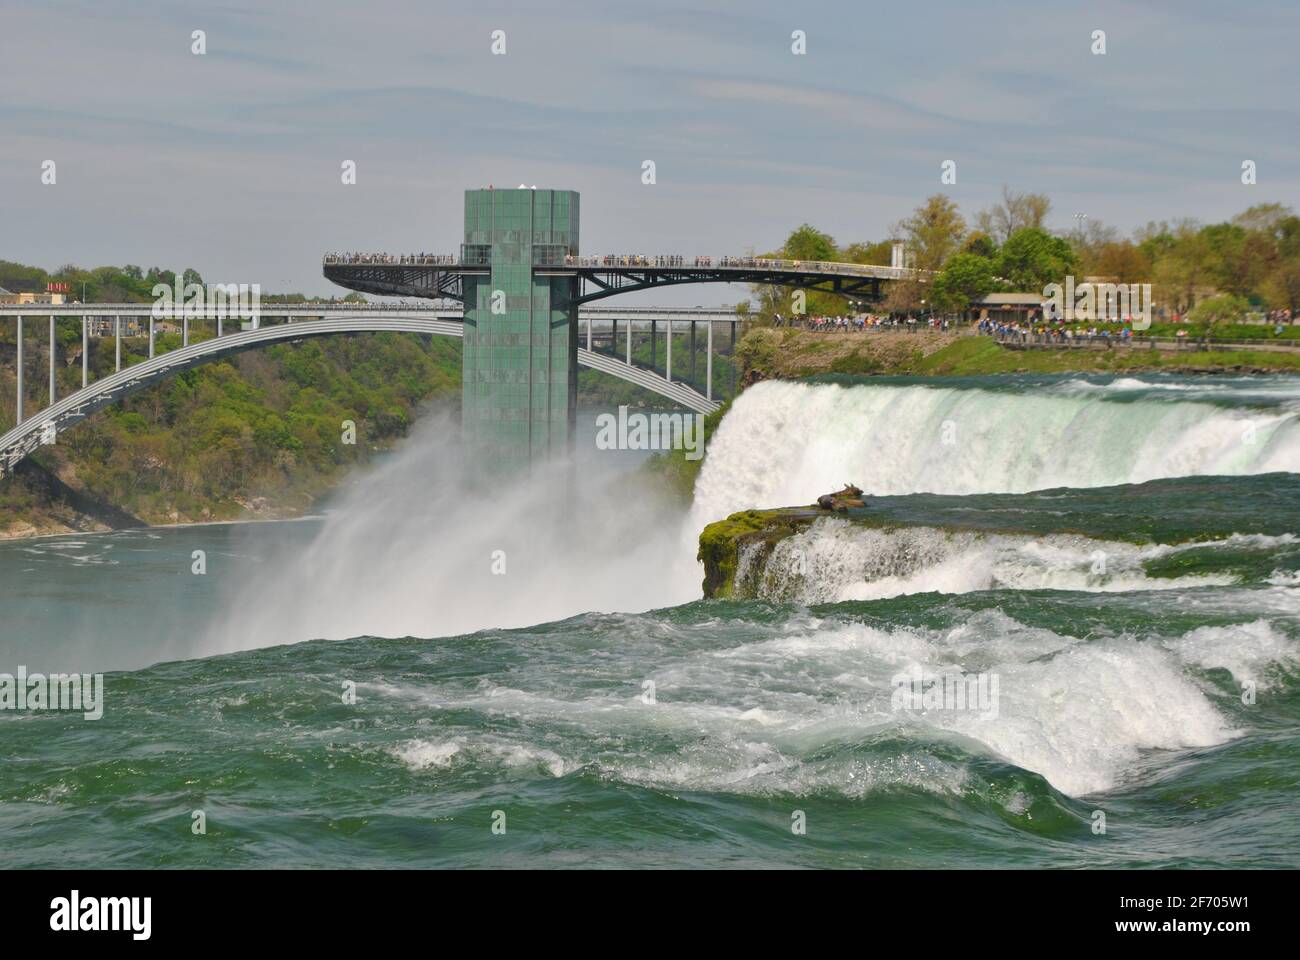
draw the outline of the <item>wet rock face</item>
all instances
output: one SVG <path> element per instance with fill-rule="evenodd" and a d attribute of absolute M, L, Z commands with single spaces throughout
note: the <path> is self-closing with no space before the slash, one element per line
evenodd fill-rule
<path fill-rule="evenodd" d="M 748 575 L 762 570 L 768 556 L 781 540 L 801 532 L 828 513 L 846 514 L 867 504 L 861 489 L 847 483 L 842 490 L 819 497 L 816 505 L 742 511 L 710 524 L 701 532 L 698 558 L 704 565 L 705 575 L 702 591 L 705 598 L 740 598 L 754 595 Z M 852 522 L 874 526 L 881 526 L 882 518 L 856 513 L 848 516 Z"/>
<path fill-rule="evenodd" d="M 806 507 L 785 509 L 744 511 L 708 525 L 701 533 L 698 559 L 704 564 L 705 574 L 702 590 L 704 598 L 724 598 L 744 594 L 743 588 L 737 595 L 736 575 L 740 564 L 741 552 L 746 549 L 758 549 L 765 556 L 776 542 L 804 528 L 816 518 L 817 512 Z"/>

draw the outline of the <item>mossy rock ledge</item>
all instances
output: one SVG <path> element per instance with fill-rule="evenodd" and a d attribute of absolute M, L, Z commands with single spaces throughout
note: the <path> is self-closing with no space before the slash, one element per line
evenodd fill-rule
<path fill-rule="evenodd" d="M 862 508 L 832 511 L 812 505 L 806 506 L 742 511 L 708 525 L 701 532 L 697 557 L 704 565 L 705 577 L 702 586 L 705 599 L 742 599 L 756 597 L 758 584 L 768 557 L 779 542 L 805 530 L 818 520 L 833 516 L 842 519 L 873 526 L 882 526 L 878 517 L 872 517 Z M 745 582 L 736 583 L 742 553 L 753 546 L 756 550 L 749 558 L 745 573 Z"/>

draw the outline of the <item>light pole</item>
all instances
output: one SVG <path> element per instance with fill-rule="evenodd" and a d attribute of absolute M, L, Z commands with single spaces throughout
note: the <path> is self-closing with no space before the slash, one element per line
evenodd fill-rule
<path fill-rule="evenodd" d="M 1076 223 L 1076 231 L 1079 244 L 1081 246 L 1084 238 L 1084 222 L 1089 216 L 1085 213 L 1076 213 L 1072 215 Z"/>

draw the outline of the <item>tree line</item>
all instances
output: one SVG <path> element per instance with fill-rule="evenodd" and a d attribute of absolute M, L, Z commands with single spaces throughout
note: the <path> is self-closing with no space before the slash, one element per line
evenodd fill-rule
<path fill-rule="evenodd" d="M 154 266 L 146 270 L 136 265 L 106 266 L 84 269 L 73 264 L 64 265 L 52 272 L 33 266 L 0 259 L 0 286 L 12 292 L 45 292 L 48 283 L 67 284 L 69 298 L 88 303 L 141 303 L 154 301 L 154 287 L 160 283 L 174 290 L 178 276 L 176 272 Z M 261 296 L 262 302 L 301 302 L 311 299 L 300 293 L 272 294 L 264 292 Z M 191 284 L 205 284 L 201 274 L 193 268 L 187 268 L 179 275 L 182 288 Z M 350 293 L 340 299 L 344 302 L 364 302 L 365 297 L 358 293 Z"/>
<path fill-rule="evenodd" d="M 950 197 L 936 193 L 891 228 L 889 239 L 839 247 L 831 236 L 806 223 L 794 230 L 777 256 L 803 260 L 820 260 L 889 265 L 894 244 L 903 243 L 906 265 L 935 274 L 931 282 L 905 281 L 892 283 L 883 308 L 896 313 L 955 312 L 993 292 L 1041 292 L 1047 283 L 1062 282 L 1067 275 L 1123 284 L 1151 283 L 1158 313 L 1184 315 L 1197 306 L 1226 313 L 1288 311 L 1291 319 L 1300 311 L 1300 219 L 1290 207 L 1273 202 L 1251 206 L 1225 223 L 1204 224 L 1192 219 L 1149 222 L 1127 236 L 1098 220 L 1079 216 L 1071 230 L 1053 231 L 1046 225 L 1053 206 L 1045 194 L 1016 192 L 1004 186 L 999 200 L 968 222 Z M 792 313 L 791 291 L 763 286 L 756 291 L 762 313 Z M 845 299 L 824 293 L 808 293 L 806 307 L 809 314 L 837 314 L 849 311 Z"/>

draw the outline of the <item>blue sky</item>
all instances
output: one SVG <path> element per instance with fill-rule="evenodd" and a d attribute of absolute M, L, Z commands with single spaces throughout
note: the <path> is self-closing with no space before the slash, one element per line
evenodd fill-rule
<path fill-rule="evenodd" d="M 197 268 L 210 280 L 327 294 L 318 259 L 326 249 L 457 250 L 465 187 L 529 184 L 581 191 L 583 252 L 741 253 L 776 248 L 792 228 L 808 220 L 842 242 L 876 240 L 930 193 L 948 192 L 969 218 L 996 198 L 1002 184 L 1051 195 L 1054 227 L 1065 229 L 1078 211 L 1127 231 L 1152 219 L 1223 220 L 1253 203 L 1300 201 L 1300 129 L 1296 110 L 1300 6 L 1295 3 L 1123 2 L 604 2 L 190 2 L 186 0 L 0 0 L 0 216 L 0 257 L 42 265 L 122 263 Z M 668 303 L 734 301 L 742 292 L 723 288 L 667 290 L 647 297 Z M 1258 185 L 1239 182 L 1243 159 L 1257 162 Z M 339 182 L 344 159 L 358 163 L 357 185 Z M 57 162 L 57 185 L 41 185 L 41 162 Z M 491 55 L 491 32 L 505 30 L 507 54 Z M 206 30 L 207 55 L 189 52 L 195 29 Z M 957 184 L 940 184 L 944 160 L 957 163 Z M 807 33 L 807 54 L 790 52 L 793 30 Z M 1106 31 L 1107 54 L 1093 56 L 1091 33 Z M 641 164 L 655 161 L 658 183 L 641 184 Z"/>

